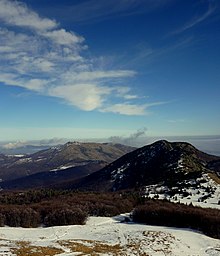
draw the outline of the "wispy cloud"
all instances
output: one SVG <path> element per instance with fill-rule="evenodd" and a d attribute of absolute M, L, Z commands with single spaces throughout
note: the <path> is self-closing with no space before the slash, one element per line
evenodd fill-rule
<path fill-rule="evenodd" d="M 109 106 L 103 109 L 102 108 L 102 112 L 111 112 L 119 114 L 128 115 L 146 115 L 146 106 L 144 105 L 139 105 L 127 103 L 120 103 Z"/>
<path fill-rule="evenodd" d="M 141 13 L 148 12 L 161 7 L 168 4 L 173 0 L 165 0 L 167 1 L 159 0 L 115 0 L 108 1 L 98 0 L 88 0 L 75 5 L 69 6 L 65 9 L 66 15 L 76 22 L 84 22 L 99 21 L 104 19 L 108 19 L 112 18 L 116 16 L 133 15 Z"/>
<path fill-rule="evenodd" d="M 156 48 L 157 47 L 152 47 L 146 42 L 141 42 L 143 43 L 137 45 L 130 49 L 129 50 L 129 54 L 125 54 L 120 56 L 121 57 L 121 61 L 120 63 L 121 67 L 126 68 L 133 66 L 142 66 L 146 67 L 146 65 L 150 65 L 148 67 L 149 67 L 148 71 L 150 74 L 151 70 L 150 64 L 154 63 L 155 62 L 161 62 L 162 59 L 174 53 L 183 54 L 184 50 L 193 45 L 196 41 L 192 36 L 187 36 L 189 37 L 183 37 L 180 39 L 174 40 L 176 41 L 169 42 L 160 47 Z"/>
<path fill-rule="evenodd" d="M 2 84 L 21 87 L 30 91 L 44 95 L 59 98 L 64 102 L 84 111 L 90 111 L 95 110 L 115 113 L 127 115 L 142 115 L 146 113 L 147 105 L 141 103 L 123 102 L 128 100 L 131 101 L 139 98 L 127 84 L 128 80 L 136 75 L 136 72 L 132 70 L 110 70 L 95 66 L 96 59 L 85 57 L 88 49 L 84 38 L 73 31 L 67 31 L 59 25 L 57 21 L 42 17 L 22 3 L 17 1 L 7 0 L 0 0 L 0 81 Z M 128 0 L 130 1 L 119 1 L 117 8 L 124 10 L 126 5 L 133 6 L 137 5 L 136 1 Z M 100 8 L 104 1 L 96 1 L 94 8 Z M 114 99 L 114 104 L 110 104 L 112 99 Z M 126 83 L 126 87 L 121 85 Z M 90 5 L 94 0 L 90 1 Z"/>
<path fill-rule="evenodd" d="M 132 104 L 128 102 L 124 102 L 126 103 L 121 103 L 112 105 L 104 108 L 100 111 L 105 112 L 111 112 L 126 115 L 147 115 L 150 113 L 149 110 L 150 107 L 160 105 L 166 104 L 169 102 L 157 102 L 146 104 L 139 105 L 135 104 Z"/>
<path fill-rule="evenodd" d="M 69 79 L 71 77 L 72 80 L 77 81 L 91 81 L 103 79 L 121 78 L 132 77 L 136 75 L 136 72 L 129 70 L 115 70 L 105 71 L 95 70 L 93 71 L 83 71 L 79 73 L 77 72 L 70 72 L 72 73 L 67 72 L 65 75 L 66 77 L 67 75 Z"/>
<path fill-rule="evenodd" d="M 209 5 L 207 10 L 203 14 L 193 17 L 190 21 L 185 24 L 180 28 L 172 32 L 171 34 L 179 34 L 189 29 L 190 29 L 206 20 L 208 18 L 215 12 L 216 8 L 212 1 L 209 1 Z"/>

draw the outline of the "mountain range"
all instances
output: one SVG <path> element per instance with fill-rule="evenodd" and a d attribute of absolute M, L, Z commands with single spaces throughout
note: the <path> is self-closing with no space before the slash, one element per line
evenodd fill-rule
<path fill-rule="evenodd" d="M 30 182 L 32 177 L 37 180 L 38 185 L 39 183 L 47 178 L 47 173 L 49 178 L 54 179 L 54 175 L 58 181 L 66 180 L 65 175 L 69 177 L 81 177 L 90 173 L 98 170 L 117 159 L 123 155 L 134 150 L 134 147 L 125 146 L 120 144 L 104 143 L 90 143 L 68 142 L 68 143 L 47 149 L 28 155 L 8 155 L 0 154 L 0 177 L 1 181 L 0 186 L 12 180 L 19 184 L 23 182 L 25 185 L 25 178 Z M 35 185 L 33 181 L 33 183 L 33 188 Z M 47 185 L 50 182 L 46 182 Z"/>
<path fill-rule="evenodd" d="M 113 191 L 129 189 L 139 189 L 145 186 L 159 183 L 164 185 L 175 186 L 179 181 L 195 179 L 201 177 L 205 173 L 209 174 L 213 179 L 220 181 L 219 177 L 220 175 L 220 157 L 207 154 L 200 151 L 190 144 L 185 142 L 170 142 L 162 140 L 135 150 L 125 155 L 102 169 L 69 185 L 72 189 Z"/>
<path fill-rule="evenodd" d="M 171 187 L 184 181 L 201 178 L 206 174 L 213 179 L 220 183 L 220 157 L 204 153 L 200 151 L 191 144 L 184 142 L 169 142 L 165 140 L 161 140 L 151 144 L 137 149 L 119 144 L 109 144 L 68 142 L 64 145 L 44 150 L 28 156 L 22 157 L 11 163 L 7 158 L 3 162 L 7 163 L 7 170 L 13 170 L 17 174 L 1 182 L 0 186 L 4 189 L 22 189 L 44 187 L 53 187 L 65 189 L 90 190 L 97 191 L 113 191 L 134 189 L 139 190 L 149 185 L 158 184 Z M 2 175 L 1 169 L 3 165 L 1 163 L 0 174 Z M 29 168 L 29 173 L 26 172 Z"/>

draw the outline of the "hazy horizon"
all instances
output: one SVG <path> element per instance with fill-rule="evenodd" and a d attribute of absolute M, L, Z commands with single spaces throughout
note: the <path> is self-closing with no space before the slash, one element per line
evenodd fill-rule
<path fill-rule="evenodd" d="M 198 136 L 163 136 L 153 137 L 147 136 L 146 131 L 140 130 L 135 133 L 131 134 L 128 136 L 118 136 L 107 138 L 86 138 L 82 139 L 70 138 L 55 138 L 38 140 L 16 141 L 0 141 L 0 153 L 3 152 L 12 151 L 18 149 L 18 154 L 20 148 L 27 146 L 46 147 L 50 147 L 58 145 L 64 144 L 70 141 L 72 142 L 76 141 L 83 142 L 112 143 L 119 143 L 125 145 L 136 147 L 141 147 L 152 143 L 158 140 L 162 140 L 163 139 L 167 140 L 171 142 L 177 141 L 184 142 L 188 142 L 190 143 L 200 150 L 210 154 L 216 155 L 220 156 L 220 135 Z"/>

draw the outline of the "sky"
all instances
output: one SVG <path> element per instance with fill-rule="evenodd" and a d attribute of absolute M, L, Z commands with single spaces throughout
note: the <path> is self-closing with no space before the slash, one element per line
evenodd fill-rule
<path fill-rule="evenodd" d="M 108 1 L 98 0 L 31 0 L 16 1 L 11 0 L 0 0 L 0 141 L 33 140 L 60 138 L 80 139 L 87 138 L 115 138 L 143 131 L 149 136 L 183 136 L 220 135 L 220 2 L 216 0 L 112 0 Z"/>

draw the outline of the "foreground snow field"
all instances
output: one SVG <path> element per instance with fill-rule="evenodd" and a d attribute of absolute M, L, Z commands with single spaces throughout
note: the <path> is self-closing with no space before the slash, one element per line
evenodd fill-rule
<path fill-rule="evenodd" d="M 214 239 L 190 230 L 164 227 L 142 225 L 133 223 L 128 223 L 122 222 L 125 216 L 121 215 L 114 218 L 102 217 L 90 217 L 85 226 L 69 226 L 29 229 L 4 227 L 0 228 L 0 256 L 25 255 L 41 256 L 50 255 L 68 256 L 79 255 L 130 255 L 175 256 L 220 256 L 220 240 Z"/>

